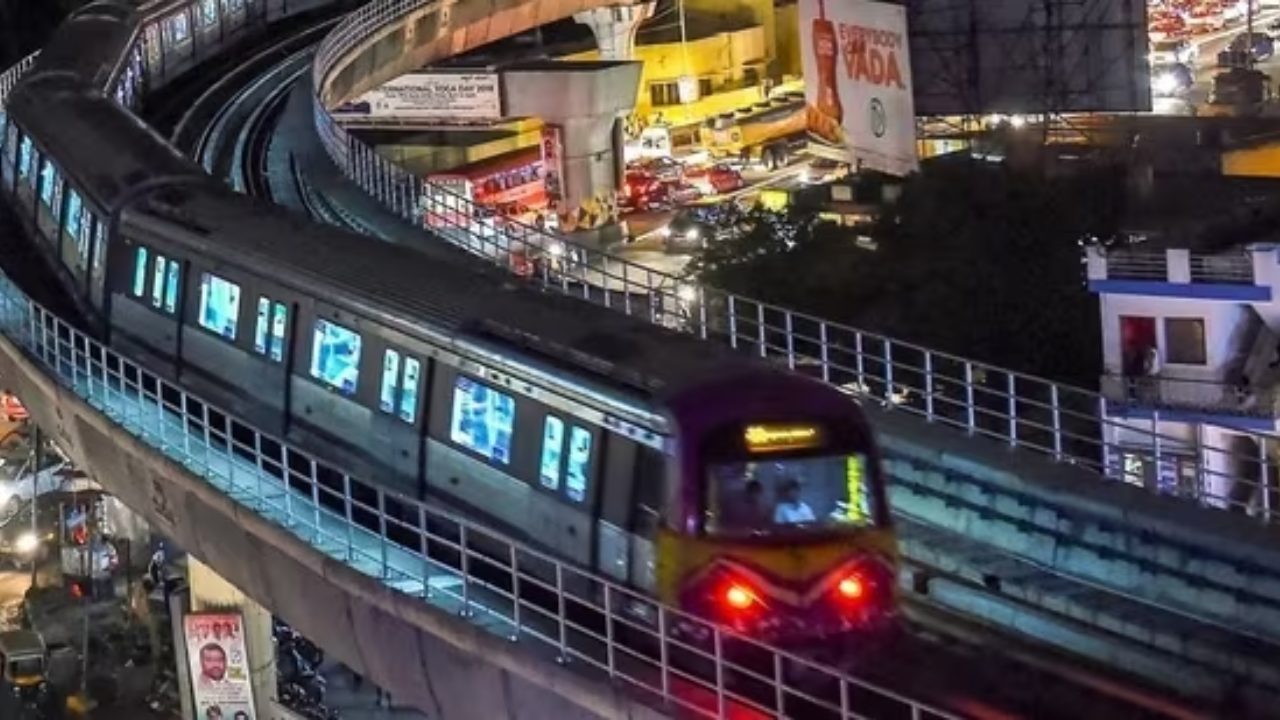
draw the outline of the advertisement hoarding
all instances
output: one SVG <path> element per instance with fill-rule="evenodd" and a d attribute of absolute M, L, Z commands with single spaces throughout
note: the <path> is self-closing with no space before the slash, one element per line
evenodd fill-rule
<path fill-rule="evenodd" d="M 252 685 L 246 650 L 242 617 L 237 613 L 193 613 L 184 617 L 184 633 L 193 694 L 196 720 L 255 720 Z"/>
<path fill-rule="evenodd" d="M 901 177 L 918 169 L 913 94 L 905 7 L 866 0 L 845 0 L 829 3 L 824 0 L 800 0 L 800 40 L 806 86 L 808 130 L 823 141 L 847 147 L 853 165 Z"/>
<path fill-rule="evenodd" d="M 407 73 L 333 110 L 331 115 L 338 120 L 367 119 L 424 120 L 490 120 L 503 118 L 499 75 L 495 73 Z"/>

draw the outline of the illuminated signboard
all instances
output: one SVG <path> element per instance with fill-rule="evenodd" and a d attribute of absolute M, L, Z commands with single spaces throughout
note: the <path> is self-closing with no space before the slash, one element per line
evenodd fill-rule
<path fill-rule="evenodd" d="M 844 516 L 846 520 L 860 524 L 870 521 L 869 500 L 870 495 L 867 480 L 866 458 L 861 455 L 854 455 L 846 458 L 846 477 L 847 501 L 844 508 Z"/>
<path fill-rule="evenodd" d="M 822 442 L 822 434 L 820 428 L 813 426 L 791 425 L 752 425 L 745 428 L 744 439 L 748 451 L 755 453 L 769 453 L 805 449 L 820 446 Z"/>

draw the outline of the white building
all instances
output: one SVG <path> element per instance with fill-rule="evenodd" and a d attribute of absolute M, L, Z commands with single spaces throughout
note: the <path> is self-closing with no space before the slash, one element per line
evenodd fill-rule
<path fill-rule="evenodd" d="M 1257 492 L 1257 487 L 1277 488 L 1276 472 L 1270 463 L 1257 460 L 1280 456 L 1280 279 L 1280 246 L 1269 244 L 1240 245 L 1210 254 L 1151 241 L 1115 248 L 1090 247 L 1086 250 L 1089 290 L 1099 294 L 1105 369 L 1101 382 L 1108 468 L 1117 477 L 1167 492 L 1200 497 L 1209 504 L 1266 507 L 1272 493 Z"/>

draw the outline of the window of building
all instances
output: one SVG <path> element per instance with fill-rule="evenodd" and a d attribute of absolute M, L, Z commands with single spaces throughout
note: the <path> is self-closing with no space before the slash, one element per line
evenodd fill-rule
<path fill-rule="evenodd" d="M 204 328 L 230 341 L 234 341 L 237 337 L 240 302 L 240 288 L 237 284 L 210 273 L 203 273 L 201 281 L 201 288 L 197 322 Z"/>
<path fill-rule="evenodd" d="M 671 106 L 681 104 L 679 96 L 678 83 L 674 82 L 649 82 L 650 102 L 653 107 Z"/>
<path fill-rule="evenodd" d="M 1204 320 L 1197 318 L 1166 318 L 1165 323 L 1165 362 L 1173 364 L 1194 365 L 1203 365 L 1207 363 L 1207 352 Z"/>
<path fill-rule="evenodd" d="M 358 386 L 362 339 L 357 332 L 332 322 L 321 319 L 316 321 L 314 328 L 310 374 L 313 378 L 346 395 L 354 395 Z"/>
<path fill-rule="evenodd" d="M 699 97 L 702 98 L 707 97 L 713 94 L 713 82 L 711 78 L 699 78 L 698 82 L 699 92 Z"/>
<path fill-rule="evenodd" d="M 149 255 L 146 247 L 138 247 L 135 254 L 135 264 L 133 278 L 132 294 L 136 297 L 144 297 L 146 292 L 146 287 Z"/>
<path fill-rule="evenodd" d="M 574 425 L 570 434 L 567 464 L 566 469 L 566 484 L 565 491 L 568 498 L 573 501 L 580 502 L 585 500 L 588 487 L 593 439 L 591 432 L 583 427 Z"/>
<path fill-rule="evenodd" d="M 565 430 L 563 420 L 553 415 L 548 415 L 545 420 L 541 454 L 539 478 L 541 486 L 552 491 L 557 490 L 560 484 L 564 450 Z"/>
<path fill-rule="evenodd" d="M 92 245 L 93 261 L 93 274 L 101 278 L 105 260 L 107 240 L 105 230 L 105 224 L 93 217 L 93 241 Z"/>

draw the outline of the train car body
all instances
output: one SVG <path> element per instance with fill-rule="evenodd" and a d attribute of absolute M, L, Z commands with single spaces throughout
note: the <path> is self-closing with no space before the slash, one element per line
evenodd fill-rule
<path fill-rule="evenodd" d="M 577 299 L 543 291 L 444 243 L 423 250 L 397 246 L 329 227 L 229 190 L 200 172 L 102 89 L 68 74 L 35 76 L 15 90 L 2 153 L 11 190 L 35 219 L 30 227 L 76 291 L 102 319 L 109 344 L 178 386 L 356 478 L 372 478 L 394 496 L 444 502 L 569 563 L 595 571 L 619 585 L 771 640 L 813 641 L 865 630 L 892 615 L 893 542 L 872 428 L 855 403 L 837 391 L 734 352 Z M 744 492 L 757 498 L 755 521 L 737 507 Z"/>

